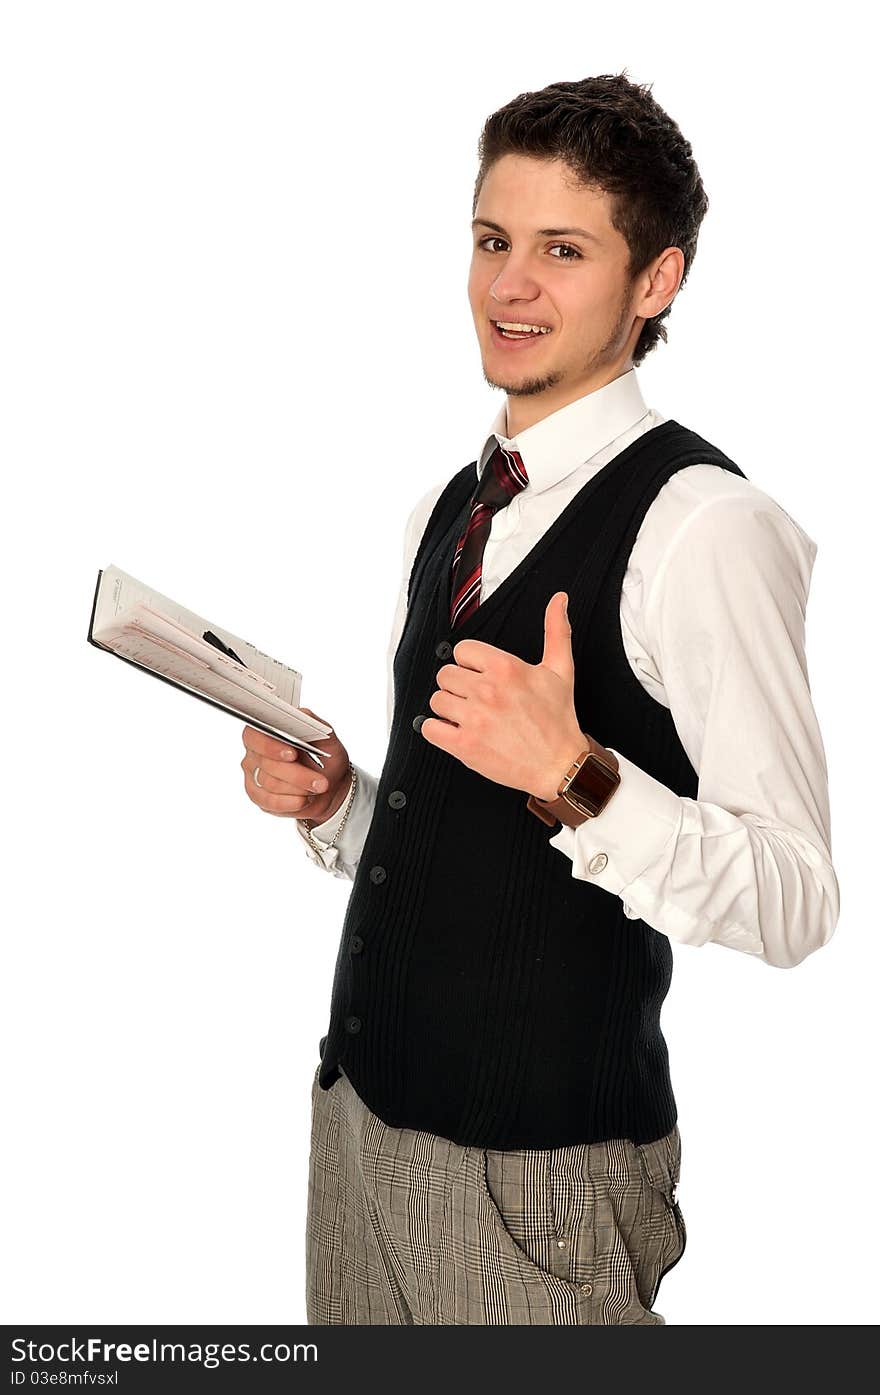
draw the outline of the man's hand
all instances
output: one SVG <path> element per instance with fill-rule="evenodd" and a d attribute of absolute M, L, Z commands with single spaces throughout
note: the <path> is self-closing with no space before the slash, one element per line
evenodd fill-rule
<path fill-rule="evenodd" d="M 248 796 L 262 811 L 282 817 L 294 817 L 322 823 L 341 806 L 350 791 L 351 775 L 348 752 L 335 734 L 312 742 L 326 754 L 323 771 L 308 753 L 250 726 L 244 726 L 242 737 L 246 749 L 241 765 L 245 775 L 245 789 Z M 300 709 L 327 725 L 332 725 L 306 707 Z M 254 782 L 254 772 L 259 766 L 259 785 Z"/>
<path fill-rule="evenodd" d="M 438 689 L 432 694 L 429 704 L 438 717 L 424 720 L 420 732 L 432 744 L 444 750 L 490 780 L 550 800 L 555 798 L 560 780 L 587 743 L 580 728 L 574 706 L 574 669 L 566 592 L 556 592 L 545 609 L 545 643 L 541 663 L 533 665 L 504 650 L 475 639 L 462 639 L 453 648 L 454 661 L 437 670 Z"/>

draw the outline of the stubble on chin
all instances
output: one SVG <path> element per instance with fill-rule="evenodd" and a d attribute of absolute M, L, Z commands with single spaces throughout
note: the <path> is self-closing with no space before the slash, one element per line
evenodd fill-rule
<path fill-rule="evenodd" d="M 557 385 L 562 380 L 562 374 L 558 371 L 544 376 L 528 379 L 524 381 L 510 384 L 492 378 L 484 369 L 483 374 L 486 383 L 491 387 L 501 390 L 511 397 L 526 397 L 540 394 Z"/>

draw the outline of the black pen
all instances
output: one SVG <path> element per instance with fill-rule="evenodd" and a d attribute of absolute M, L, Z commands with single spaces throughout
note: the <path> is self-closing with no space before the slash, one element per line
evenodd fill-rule
<path fill-rule="evenodd" d="M 206 630 L 203 634 L 202 638 L 246 668 L 247 666 L 243 660 L 215 634 L 211 630 Z"/>

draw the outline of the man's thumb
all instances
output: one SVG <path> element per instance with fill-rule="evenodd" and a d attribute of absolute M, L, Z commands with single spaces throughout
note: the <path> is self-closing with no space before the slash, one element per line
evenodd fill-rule
<path fill-rule="evenodd" d="M 556 592 L 545 609 L 545 638 L 542 664 L 550 668 L 561 677 L 573 681 L 574 669 L 571 642 L 571 629 L 567 612 L 567 592 Z"/>
<path fill-rule="evenodd" d="M 301 704 L 299 710 L 312 717 L 317 721 L 331 728 L 331 735 L 335 735 L 331 724 L 312 710 Z M 330 737 L 323 737 L 314 739 L 317 741 L 324 740 L 328 740 Z"/>

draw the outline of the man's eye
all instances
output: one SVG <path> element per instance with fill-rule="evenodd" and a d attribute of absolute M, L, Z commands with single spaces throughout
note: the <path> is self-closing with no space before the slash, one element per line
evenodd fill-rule
<path fill-rule="evenodd" d="M 560 250 L 572 255 L 555 257 L 555 259 L 563 261 L 571 261 L 581 259 L 582 255 L 579 250 L 568 244 L 555 244 L 551 251 Z M 486 250 L 491 252 L 497 250 L 486 244 L 501 243 L 507 247 L 506 239 L 493 234 L 480 240 L 478 245 Z"/>

